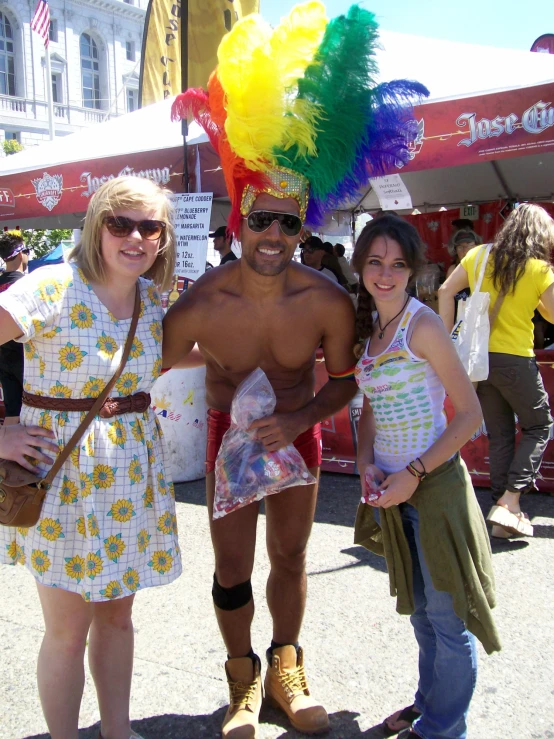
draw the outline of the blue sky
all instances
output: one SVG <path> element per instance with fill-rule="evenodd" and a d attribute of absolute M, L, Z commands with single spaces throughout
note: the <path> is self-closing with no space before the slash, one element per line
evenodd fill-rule
<path fill-rule="evenodd" d="M 554 0 L 532 0 L 525 2 L 518 0 L 466 0 L 462 3 L 451 0 L 371 0 L 359 4 L 376 14 L 378 22 L 383 29 L 462 42 L 524 50 L 528 51 L 536 38 L 545 33 L 554 33 Z M 273 26 L 297 3 L 292 0 L 260 0 L 261 13 Z M 350 0 L 327 0 L 325 3 L 329 17 L 345 12 L 352 3 Z"/>

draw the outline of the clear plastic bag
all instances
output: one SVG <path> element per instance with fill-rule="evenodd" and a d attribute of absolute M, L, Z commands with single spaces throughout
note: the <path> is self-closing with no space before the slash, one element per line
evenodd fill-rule
<path fill-rule="evenodd" d="M 272 414 L 276 404 L 276 397 L 265 373 L 259 367 L 247 377 L 237 388 L 231 407 L 231 428 L 225 433 L 215 464 L 215 493 L 212 519 L 220 518 L 237 509 L 293 486 L 315 484 L 316 480 L 309 472 L 300 454 L 292 444 L 274 452 L 269 452 L 257 437 L 255 432 L 247 433 L 248 429 L 254 421 Z"/>
<path fill-rule="evenodd" d="M 385 476 L 380 470 L 376 470 L 376 468 L 367 467 L 365 473 L 363 482 L 361 502 L 366 503 L 373 504 L 383 495 L 385 491 L 381 489 L 381 484 L 385 478 Z"/>

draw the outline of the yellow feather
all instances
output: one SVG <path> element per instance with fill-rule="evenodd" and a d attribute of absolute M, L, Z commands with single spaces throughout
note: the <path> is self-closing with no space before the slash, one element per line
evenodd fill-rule
<path fill-rule="evenodd" d="M 231 32 L 223 38 L 218 51 L 219 64 L 218 74 L 225 92 L 227 117 L 225 128 L 231 147 L 253 169 L 267 169 L 275 146 L 289 148 L 295 142 L 302 151 L 314 152 L 314 142 L 319 111 L 309 102 L 296 100 L 298 78 L 302 77 L 307 66 L 311 63 L 324 34 L 327 22 L 324 5 L 319 2 L 307 2 L 294 8 L 274 31 L 259 15 L 250 15 L 235 24 Z"/>

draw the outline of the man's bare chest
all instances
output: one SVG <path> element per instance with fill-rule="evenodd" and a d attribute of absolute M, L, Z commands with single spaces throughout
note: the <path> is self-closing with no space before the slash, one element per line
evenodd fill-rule
<path fill-rule="evenodd" d="M 198 341 L 200 348 L 206 352 L 223 371 L 231 373 L 243 373 L 259 366 L 294 371 L 304 368 L 313 361 L 313 355 L 321 341 L 321 331 L 308 316 L 297 310 L 282 311 L 278 314 L 256 310 L 233 310 L 231 308 L 227 311 L 219 311 L 217 316 L 213 315 L 206 319 L 201 328 Z"/>

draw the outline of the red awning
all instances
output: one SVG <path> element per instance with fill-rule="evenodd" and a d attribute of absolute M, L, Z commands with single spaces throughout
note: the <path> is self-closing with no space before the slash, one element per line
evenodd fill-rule
<path fill-rule="evenodd" d="M 176 192 L 183 192 L 183 147 L 176 147 L 162 150 L 130 153 L 121 155 L 67 163 L 29 171 L 0 176 L 0 221 L 20 222 L 31 218 L 45 219 L 44 228 L 48 228 L 48 218 L 71 214 L 81 214 L 86 211 L 90 197 L 105 180 L 121 175 L 135 175 L 151 179 Z M 226 197 L 226 191 L 217 156 L 210 144 L 189 146 L 189 170 L 192 180 L 199 172 L 203 191 L 214 192 L 214 197 Z"/>

